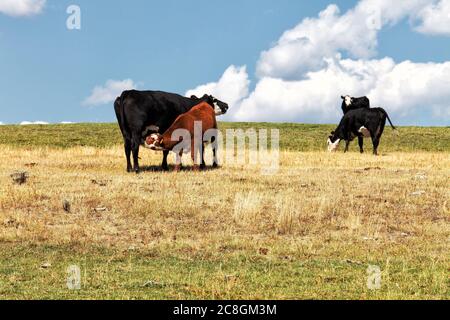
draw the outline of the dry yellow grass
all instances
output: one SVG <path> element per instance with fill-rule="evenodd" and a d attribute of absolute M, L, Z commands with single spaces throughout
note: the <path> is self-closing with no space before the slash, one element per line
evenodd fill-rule
<path fill-rule="evenodd" d="M 259 288 L 247 292 L 245 281 L 221 271 L 216 277 L 227 276 L 226 286 L 220 288 L 211 283 L 208 290 L 190 286 L 189 294 L 167 295 L 173 298 L 264 298 L 333 297 L 370 298 L 371 294 L 364 286 L 365 269 L 370 264 L 379 264 L 383 272 L 383 292 L 374 297 L 393 298 L 418 297 L 448 298 L 449 235 L 450 159 L 446 153 L 392 153 L 377 157 L 369 155 L 316 152 L 281 152 L 281 165 L 278 174 L 266 176 L 260 174 L 260 168 L 248 166 L 228 166 L 199 173 L 188 170 L 179 173 L 145 172 L 139 175 L 125 173 L 122 147 L 102 149 L 76 147 L 68 150 L 34 149 L 3 147 L 0 156 L 0 242 L 4 249 L 11 245 L 20 247 L 41 246 L 100 248 L 113 251 L 134 250 L 155 257 L 173 257 L 187 261 L 198 260 L 223 263 L 246 257 L 248 263 L 298 263 L 302 266 L 314 260 L 320 270 L 295 294 L 295 287 L 272 289 L 264 285 L 264 278 Z M 161 160 L 161 154 L 143 150 L 141 164 L 158 166 Z M 340 273 L 339 263 L 355 266 L 359 276 L 346 285 L 346 273 Z M 16 170 L 29 171 L 29 180 L 23 185 L 13 184 L 10 175 Z M 70 202 L 70 213 L 63 210 L 63 201 Z M 284 277 L 292 277 L 294 273 L 287 272 Z M 349 288 L 359 282 L 359 288 Z"/>

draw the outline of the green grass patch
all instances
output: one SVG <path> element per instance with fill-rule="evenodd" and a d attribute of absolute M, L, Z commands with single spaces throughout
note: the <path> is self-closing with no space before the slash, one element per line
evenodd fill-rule
<path fill-rule="evenodd" d="M 77 146 L 87 146 L 101 148 L 109 147 L 122 144 L 122 137 L 117 124 L 98 124 L 91 123 L 87 124 L 74 124 L 60 125 L 0 126 L 0 144 L 24 147 L 42 147 L 65 148 Z M 222 123 L 218 124 L 223 132 L 228 129 L 240 129 L 247 130 L 253 128 L 257 130 L 268 129 L 270 138 L 270 129 L 280 129 L 280 146 L 281 150 L 298 151 L 317 151 L 326 149 L 326 141 L 329 134 L 336 126 L 332 125 L 319 125 L 279 123 Z M 404 152 L 427 151 L 433 152 L 450 151 L 450 127 L 400 127 L 397 135 L 387 126 L 381 143 L 380 150 L 386 152 Z M 371 151 L 372 147 L 369 139 L 365 143 L 367 151 Z M 353 141 L 351 150 L 358 151 L 357 141 Z"/>
<path fill-rule="evenodd" d="M 383 269 L 381 286 L 380 290 L 368 290 L 367 285 L 367 265 L 350 263 L 343 260 L 312 258 L 295 260 L 269 259 L 260 256 L 244 255 L 221 261 L 202 259 L 190 259 L 173 256 L 155 256 L 153 252 L 138 251 L 118 251 L 101 248 L 82 248 L 67 246 L 18 246 L 4 243 L 0 248 L 0 298 L 5 299 L 415 299 L 443 299 L 446 295 L 445 279 L 446 275 L 446 265 L 431 265 L 426 261 L 415 261 L 412 265 L 400 257 L 390 261 L 372 261 Z M 67 286 L 67 268 L 72 265 L 77 265 L 81 271 L 81 290 L 70 290 Z"/>

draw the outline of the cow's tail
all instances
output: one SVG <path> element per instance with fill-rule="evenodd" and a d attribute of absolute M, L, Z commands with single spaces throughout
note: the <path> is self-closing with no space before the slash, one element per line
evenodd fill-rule
<path fill-rule="evenodd" d="M 398 130 L 397 129 L 393 124 L 387 112 L 382 108 L 380 108 L 380 111 L 385 115 L 391 126 L 394 131 L 395 134 L 398 134 Z"/>

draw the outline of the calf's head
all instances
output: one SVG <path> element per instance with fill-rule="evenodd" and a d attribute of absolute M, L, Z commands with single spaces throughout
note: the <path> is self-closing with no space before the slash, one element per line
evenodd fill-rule
<path fill-rule="evenodd" d="M 163 143 L 163 138 L 161 134 L 155 133 L 147 137 L 145 141 L 145 146 L 146 148 L 158 151 L 160 151 L 164 150 Z"/>
<path fill-rule="evenodd" d="M 334 131 L 333 131 L 329 137 L 327 143 L 328 147 L 328 151 L 331 152 L 335 152 L 338 150 L 340 141 L 342 139 L 339 139 L 336 135 Z"/>

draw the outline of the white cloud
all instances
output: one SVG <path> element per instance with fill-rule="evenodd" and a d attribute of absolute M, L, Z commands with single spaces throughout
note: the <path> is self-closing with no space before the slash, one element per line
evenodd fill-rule
<path fill-rule="evenodd" d="M 90 96 L 83 101 L 83 105 L 90 106 L 95 106 L 107 104 L 112 102 L 124 91 L 133 89 L 138 87 L 131 79 L 126 79 L 121 81 L 112 80 L 108 80 L 104 86 L 96 86 L 93 90 Z"/>
<path fill-rule="evenodd" d="M 227 69 L 221 77 L 218 82 L 214 82 L 199 86 L 192 90 L 187 91 L 185 95 L 189 97 L 192 95 L 203 96 L 204 94 L 208 94 L 212 95 L 220 100 L 226 100 L 230 107 L 234 106 L 249 94 L 249 86 L 250 82 L 248 79 L 248 75 L 245 66 L 237 67 L 233 65 L 227 68 Z"/>
<path fill-rule="evenodd" d="M 388 72 L 378 75 L 376 86 L 370 91 L 369 95 L 380 104 L 387 107 L 395 112 L 407 115 L 410 109 L 425 110 L 433 111 L 436 109 L 446 110 L 450 111 L 450 80 L 450 62 L 440 63 L 414 63 L 410 61 L 405 61 L 396 65 Z"/>
<path fill-rule="evenodd" d="M 48 122 L 40 121 L 31 122 L 29 121 L 23 121 L 18 125 L 46 125 L 50 124 Z"/>
<path fill-rule="evenodd" d="M 379 31 L 384 27 L 395 24 L 408 17 L 411 24 L 421 19 L 420 13 L 427 7 L 436 8 L 436 0 L 393 1 L 389 0 L 362 0 L 352 9 L 341 15 L 337 5 L 330 5 L 315 18 L 306 18 L 294 28 L 285 32 L 273 48 L 263 52 L 257 65 L 257 72 L 259 78 L 254 91 L 244 98 L 239 99 L 229 113 L 234 121 L 287 121 L 310 122 L 336 122 L 341 116 L 340 95 L 349 94 L 354 96 L 367 95 L 371 100 L 372 105 L 384 107 L 397 119 L 419 119 L 417 116 L 442 123 L 442 116 L 450 115 L 450 62 L 440 63 L 415 63 L 410 61 L 396 62 L 391 58 L 375 59 Z M 248 78 L 246 74 L 238 79 L 245 79 L 235 87 L 248 88 Z M 341 53 L 347 53 L 349 58 L 343 59 Z M 224 94 L 223 99 L 227 102 L 228 96 Z M 424 26 L 427 20 L 423 18 Z"/>
<path fill-rule="evenodd" d="M 340 96 L 349 93 L 355 96 L 366 95 L 371 99 L 372 105 L 386 108 L 390 114 L 398 118 L 409 116 L 421 111 L 426 111 L 434 115 L 450 113 L 450 62 L 420 64 L 407 61 L 397 64 L 390 58 L 386 58 L 379 60 L 356 60 L 335 58 L 327 60 L 326 67 L 318 71 L 308 73 L 304 80 L 292 81 L 267 77 L 260 80 L 251 95 L 242 101 L 239 107 L 233 113 L 234 119 L 238 121 L 288 121 L 311 122 L 335 122 L 341 117 L 340 102 Z"/>
<path fill-rule="evenodd" d="M 442 0 L 438 3 L 430 4 L 424 8 L 417 14 L 418 18 L 423 21 L 416 29 L 417 31 L 425 34 L 438 35 L 445 35 L 450 36 L 450 0 Z"/>
<path fill-rule="evenodd" d="M 73 122 L 67 121 L 64 121 L 60 122 L 60 124 L 76 124 Z"/>
<path fill-rule="evenodd" d="M 262 52 L 257 65 L 257 74 L 261 77 L 267 76 L 271 77 L 297 80 L 302 78 L 305 72 L 317 70 L 324 67 L 324 57 L 328 58 L 332 57 L 338 52 L 346 53 L 353 58 L 370 58 L 375 56 L 377 52 L 377 34 L 385 25 L 397 23 L 401 19 L 412 14 L 430 0 L 414 0 L 402 1 L 380 0 L 363 0 L 358 3 L 356 7 L 341 15 L 338 7 L 334 4 L 330 5 L 315 18 L 306 18 L 294 28 L 285 32 L 271 49 Z"/>
<path fill-rule="evenodd" d="M 0 12 L 14 17 L 21 16 L 28 16 L 35 15 L 41 13 L 46 3 L 46 0 L 0 0 Z"/>
<path fill-rule="evenodd" d="M 2 122 L 0 122 L 0 126 L 2 125 L 6 125 Z"/>

